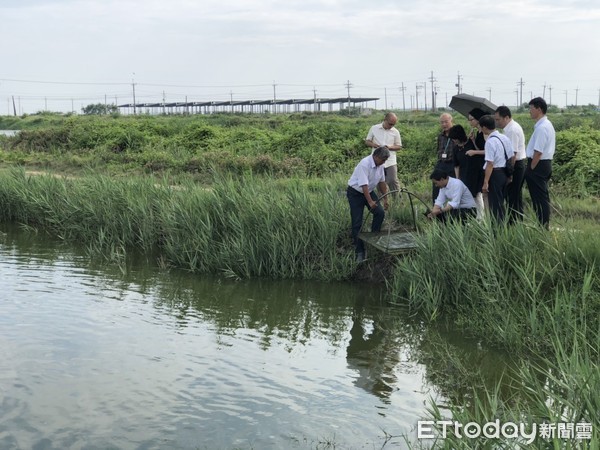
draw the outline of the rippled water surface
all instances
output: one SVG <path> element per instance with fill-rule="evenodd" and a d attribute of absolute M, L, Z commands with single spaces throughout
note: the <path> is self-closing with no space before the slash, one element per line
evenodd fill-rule
<path fill-rule="evenodd" d="M 158 269 L 144 261 L 129 265 L 126 271 L 112 266 L 96 266 L 81 252 L 43 237 L 0 226 L 0 449 L 190 449 L 369 448 L 396 448 L 403 445 L 398 435 L 413 432 L 418 418 L 424 416 L 429 391 L 414 347 L 420 338 L 414 327 L 395 323 L 403 313 L 386 306 L 377 287 L 363 284 L 277 281 L 238 282 Z"/>

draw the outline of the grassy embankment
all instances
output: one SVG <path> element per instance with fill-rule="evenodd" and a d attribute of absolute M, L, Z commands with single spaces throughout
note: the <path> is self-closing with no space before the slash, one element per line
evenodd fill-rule
<path fill-rule="evenodd" d="M 373 119 L 297 116 L 288 118 L 224 117 L 196 118 L 69 118 L 50 128 L 42 128 L 3 141 L 0 157 L 4 163 L 66 170 L 79 167 L 114 176 L 87 175 L 77 180 L 26 177 L 21 171 L 0 174 L 0 199 L 3 220 L 13 220 L 50 230 L 63 238 L 87 242 L 90 248 L 117 256 L 136 246 L 145 250 L 157 248 L 169 264 L 197 271 L 221 271 L 236 276 L 307 277 L 329 279 L 348 277 L 354 268 L 348 236 L 348 213 L 343 191 L 346 176 L 365 151 L 361 141 Z M 464 389 L 444 393 L 453 400 L 450 413 L 461 422 L 494 420 L 534 423 L 587 421 L 594 425 L 593 448 L 598 448 L 600 372 L 597 368 L 600 344 L 600 282 L 597 269 L 600 257 L 600 241 L 598 237 L 600 178 L 600 134 L 598 117 L 550 116 L 558 129 L 553 188 L 554 214 L 552 224 L 560 228 L 549 233 L 540 230 L 533 220 L 509 229 L 493 229 L 487 224 L 461 228 L 427 227 L 418 252 L 398 262 L 388 288 L 395 301 L 409 302 L 413 310 L 432 321 L 452 321 L 483 341 L 514 352 L 522 389 L 507 395 L 501 387 L 509 381 L 486 387 L 483 383 L 466 394 Z M 429 189 L 427 174 L 432 165 L 432 145 L 436 132 L 436 116 L 419 115 L 399 119 L 406 150 L 400 155 L 400 178 L 427 198 Z M 450 348 L 441 348 L 439 358 L 454 369 L 446 371 L 459 387 L 478 378 Z M 535 447 L 580 448 L 581 442 L 558 439 L 550 443 L 540 440 Z M 118 175 L 159 173 L 162 181 L 142 177 L 114 178 Z M 470 443 L 481 448 L 498 448 L 502 443 L 493 440 Z M 529 136 L 532 128 L 528 118 L 516 116 Z M 467 442 L 450 438 L 445 445 L 461 449 Z M 193 181 L 212 184 L 208 191 Z M 181 182 L 183 189 L 172 189 L 172 182 Z M 432 417 L 442 413 L 432 406 Z"/>

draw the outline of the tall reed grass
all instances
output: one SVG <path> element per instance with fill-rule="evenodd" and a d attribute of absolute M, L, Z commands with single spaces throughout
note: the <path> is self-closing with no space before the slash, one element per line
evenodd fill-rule
<path fill-rule="evenodd" d="M 559 436 L 548 440 L 538 438 L 532 446 L 518 440 L 504 441 L 485 439 L 467 440 L 451 436 L 434 444 L 442 448 L 598 448 L 600 441 L 600 372 L 597 367 L 600 356 L 600 279 L 597 268 L 600 261 L 600 237 L 596 231 L 578 231 L 561 228 L 548 232 L 529 222 L 506 228 L 472 222 L 469 226 L 432 227 L 420 238 L 418 251 L 398 263 L 389 289 L 397 302 L 408 302 L 414 313 L 423 313 L 430 321 L 443 320 L 452 322 L 484 343 L 511 351 L 518 369 L 494 383 L 477 382 L 469 395 L 446 392 L 454 400 L 444 409 L 432 402 L 429 413 L 432 420 L 452 419 L 464 424 L 471 422 L 482 424 L 496 420 L 532 425 L 544 423 L 590 423 L 593 427 L 592 439 L 582 441 Z M 459 379 L 445 382 L 449 386 L 464 386 L 463 377 L 473 383 L 479 369 L 457 358 L 444 348 L 439 353 L 439 358 L 455 368 L 444 376 Z M 521 386 L 516 390 L 505 390 L 507 384 Z"/>
<path fill-rule="evenodd" d="M 0 217 L 46 230 L 66 240 L 80 241 L 93 251 L 118 257 L 133 249 L 145 251 L 156 249 L 168 264 L 196 272 L 222 272 L 233 277 L 245 278 L 257 276 L 283 278 L 344 279 L 355 269 L 349 236 L 349 215 L 346 201 L 337 182 L 313 180 L 319 189 L 312 189 L 300 180 L 279 181 L 249 176 L 236 179 L 216 175 L 212 188 L 201 187 L 189 181 L 175 186 L 146 177 L 117 179 L 101 176 L 89 176 L 73 179 L 44 176 L 29 176 L 19 169 L 0 173 Z"/>
<path fill-rule="evenodd" d="M 556 231 L 548 234 L 532 223 L 519 224 L 512 227 L 494 227 L 488 223 L 471 222 L 470 226 L 433 227 L 420 239 L 418 251 L 409 257 L 399 261 L 390 284 L 390 294 L 398 301 L 408 301 L 413 309 L 433 319 L 441 316 L 450 317 L 473 333 L 484 336 L 487 341 L 518 349 L 541 343 L 551 334 L 548 321 L 542 319 L 542 312 L 557 324 L 574 322 L 583 325 L 600 313 L 600 280 L 597 274 L 597 268 L 600 261 L 600 237 L 596 232 Z"/>

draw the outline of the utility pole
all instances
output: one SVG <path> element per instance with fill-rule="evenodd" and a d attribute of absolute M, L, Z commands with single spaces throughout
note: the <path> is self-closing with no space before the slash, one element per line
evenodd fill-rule
<path fill-rule="evenodd" d="M 17 116 L 17 112 L 14 96 L 12 96 L 12 100 L 13 106 L 14 116 Z"/>
<path fill-rule="evenodd" d="M 136 104 L 135 87 L 135 83 L 133 77 L 132 79 L 132 84 L 133 102 L 133 107 L 134 115 L 136 115 Z M 135 73 L 134 74 L 135 76 Z"/>
<path fill-rule="evenodd" d="M 276 91 L 276 84 L 274 80 L 273 82 L 273 108 L 275 113 L 277 113 L 277 107 L 276 100 L 277 102 Z"/>
<path fill-rule="evenodd" d="M 575 101 L 575 107 L 579 106 L 578 105 L 578 93 L 579 89 L 578 86 L 575 90 L 576 94 Z"/>
<path fill-rule="evenodd" d="M 566 90 L 564 91 L 565 95 L 565 108 L 568 107 L 568 90 Z"/>
<path fill-rule="evenodd" d="M 386 112 L 388 110 L 387 101 L 387 88 L 384 88 L 384 96 L 385 108 Z"/>
<path fill-rule="evenodd" d="M 460 74 L 460 72 L 458 72 L 457 79 L 457 83 L 455 85 L 457 88 L 457 94 L 460 94 L 461 92 L 461 79 L 463 78 Z"/>
<path fill-rule="evenodd" d="M 491 95 L 492 89 L 491 87 L 487 89 L 488 94 L 489 92 L 488 100 L 492 101 L 491 100 Z"/>
<path fill-rule="evenodd" d="M 552 103 L 552 87 L 550 84 L 549 89 L 549 105 L 553 104 Z"/>
<path fill-rule="evenodd" d="M 47 102 L 47 97 L 44 98 L 45 104 L 44 110 L 47 111 L 48 111 Z"/>
<path fill-rule="evenodd" d="M 406 110 L 405 103 L 405 96 L 406 86 L 405 88 L 403 81 L 402 84 L 401 88 L 399 88 L 402 93 L 402 97 L 403 103 L 402 101 L 403 107 L 404 112 Z"/>
<path fill-rule="evenodd" d="M 166 115 L 166 105 L 165 107 L 166 99 L 166 95 L 164 89 L 163 92 L 162 103 L 163 115 Z"/>
<path fill-rule="evenodd" d="M 520 108 L 521 105 L 519 105 L 519 90 L 517 89 L 513 92 L 515 92 L 517 96 L 516 100 L 517 106 L 517 108 Z"/>
<path fill-rule="evenodd" d="M 524 83 L 525 84 L 521 78 L 517 85 L 520 86 L 520 98 L 519 107 L 523 104 L 522 95 L 522 91 Z"/>
<path fill-rule="evenodd" d="M 72 98 L 71 101 L 71 106 L 72 104 L 71 112 L 74 113 L 74 102 Z"/>
<path fill-rule="evenodd" d="M 547 83 L 544 83 L 543 88 L 543 93 L 542 98 L 546 99 L 545 98 L 546 84 Z"/>
<path fill-rule="evenodd" d="M 421 87 L 419 83 L 416 83 L 415 92 L 416 92 L 415 96 L 415 100 L 416 108 L 414 108 L 418 111 L 419 110 L 418 101 L 419 94 L 419 90 Z"/>
<path fill-rule="evenodd" d="M 348 110 L 350 113 L 350 105 L 351 99 L 350 92 L 350 88 L 353 87 L 349 80 L 348 80 L 345 86 L 347 88 L 348 102 Z"/>
<path fill-rule="evenodd" d="M 316 112 L 317 110 L 317 91 L 315 87 L 313 87 L 313 93 L 314 99 L 313 112 Z"/>
<path fill-rule="evenodd" d="M 431 75 L 429 79 L 431 84 L 432 111 L 435 111 L 436 107 L 435 96 L 435 91 L 434 82 L 437 81 L 434 77 L 433 72 L 434 71 L 431 71 Z"/>

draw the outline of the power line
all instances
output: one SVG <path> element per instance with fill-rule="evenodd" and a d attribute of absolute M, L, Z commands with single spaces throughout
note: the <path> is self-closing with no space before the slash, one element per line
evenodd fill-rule
<path fill-rule="evenodd" d="M 31 80 L 10 79 L 4 78 L 0 80 L 0 81 L 9 82 L 27 83 L 46 84 L 69 85 L 126 85 L 130 83 L 108 82 L 75 82 L 53 81 Z"/>

